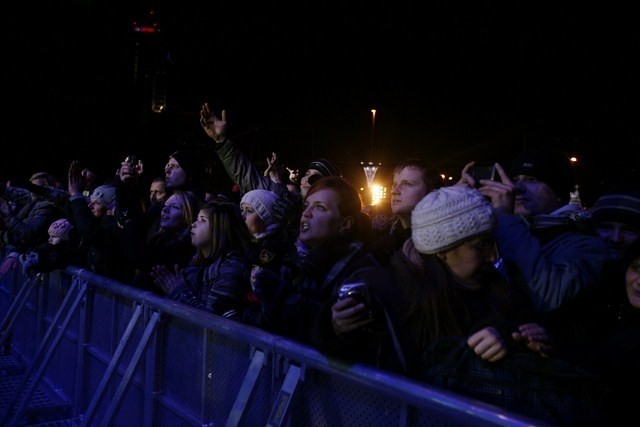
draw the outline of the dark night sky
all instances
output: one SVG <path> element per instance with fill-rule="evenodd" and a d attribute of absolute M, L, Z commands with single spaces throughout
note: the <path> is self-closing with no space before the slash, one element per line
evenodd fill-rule
<path fill-rule="evenodd" d="M 203 100 L 228 111 L 232 136 L 259 163 L 274 149 L 290 163 L 302 167 L 313 157 L 327 156 L 362 180 L 359 162 L 373 160 L 388 165 L 408 157 L 428 158 L 454 174 L 469 160 L 509 162 L 526 144 L 551 143 L 580 156 L 584 186 L 595 189 L 605 177 L 636 166 L 633 157 L 621 151 L 637 144 L 640 135 L 637 119 L 640 32 L 630 12 L 581 4 L 541 6 L 540 2 L 413 2 L 409 1 L 337 2 L 263 2 L 259 10 L 249 3 L 185 1 L 130 1 L 116 8 L 105 0 L 66 2 L 53 6 L 13 5 L 7 17 L 4 56 L 9 113 L 5 113 L 5 146 L 12 143 L 20 153 L 19 161 L 2 155 L 3 179 L 45 168 L 63 177 L 69 160 L 99 158 L 111 168 L 126 152 L 134 151 L 147 160 L 148 169 L 159 172 L 168 154 L 181 145 L 206 144 L 196 117 Z M 168 112 L 150 115 L 141 100 L 147 89 L 133 77 L 136 43 L 157 48 L 157 59 L 168 72 Z M 148 4 L 156 5 L 162 33 L 154 42 L 131 32 L 131 22 L 141 17 Z M 371 108 L 378 109 L 375 126 L 371 126 Z"/>

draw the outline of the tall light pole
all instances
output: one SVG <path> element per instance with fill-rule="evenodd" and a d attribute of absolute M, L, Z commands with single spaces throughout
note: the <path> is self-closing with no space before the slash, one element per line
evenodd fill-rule
<path fill-rule="evenodd" d="M 374 148 L 375 136 L 375 125 L 376 109 L 371 109 L 371 139 L 370 154 L 370 158 L 368 162 L 361 162 L 366 177 L 368 190 L 368 197 L 373 200 L 372 187 L 376 173 L 380 164 L 376 165 L 373 161 Z"/>
<path fill-rule="evenodd" d="M 374 160 L 373 159 L 373 157 L 375 138 L 375 127 L 376 109 L 371 109 L 371 119 L 372 117 L 371 126 L 371 135 L 370 156 L 370 161 Z"/>

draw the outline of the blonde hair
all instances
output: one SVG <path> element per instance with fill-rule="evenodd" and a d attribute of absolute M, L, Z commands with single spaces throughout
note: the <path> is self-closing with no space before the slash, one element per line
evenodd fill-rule
<path fill-rule="evenodd" d="M 172 194 L 176 198 L 178 203 L 182 209 L 182 217 L 186 228 L 189 229 L 195 220 L 200 209 L 200 201 L 196 194 L 190 191 L 175 190 Z"/>

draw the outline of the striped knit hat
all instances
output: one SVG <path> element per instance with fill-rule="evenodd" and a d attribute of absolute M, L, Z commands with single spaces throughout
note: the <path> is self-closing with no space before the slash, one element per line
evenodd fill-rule
<path fill-rule="evenodd" d="M 595 203 L 590 212 L 593 219 L 596 223 L 611 222 L 616 222 L 634 226 L 640 228 L 640 192 L 630 191 L 621 191 L 619 192 L 612 192 L 601 196 Z"/>

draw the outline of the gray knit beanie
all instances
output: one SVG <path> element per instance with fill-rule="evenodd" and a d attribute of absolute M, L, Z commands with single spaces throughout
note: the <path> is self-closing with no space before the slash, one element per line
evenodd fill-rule
<path fill-rule="evenodd" d="M 109 208 L 115 201 L 116 197 L 116 189 L 114 186 L 106 185 L 101 185 L 103 186 L 96 187 L 93 191 L 90 196 L 91 201 L 97 201 L 103 204 Z"/>
<path fill-rule="evenodd" d="M 450 249 L 476 236 L 492 232 L 496 224 L 496 217 L 491 203 L 477 190 L 462 186 L 449 186 L 434 190 L 427 194 L 416 206 L 412 212 L 412 237 L 415 247 L 420 253 L 433 254 Z"/>
<path fill-rule="evenodd" d="M 260 189 L 252 190 L 244 194 L 239 205 L 246 204 L 252 207 L 264 222 L 266 227 L 272 224 L 277 220 L 272 214 L 273 207 L 278 198 L 277 194 L 271 191 Z"/>

